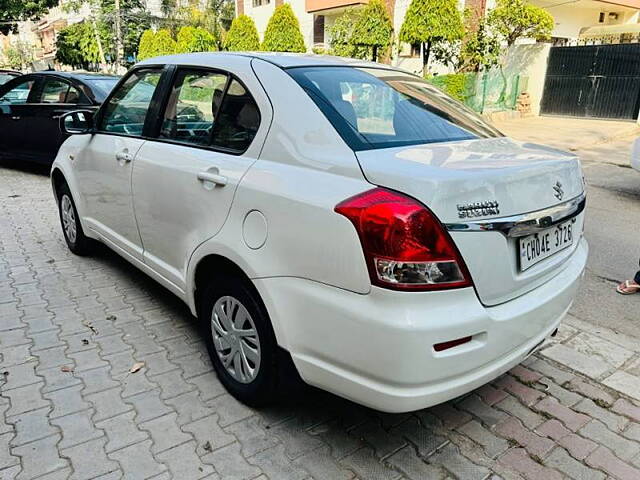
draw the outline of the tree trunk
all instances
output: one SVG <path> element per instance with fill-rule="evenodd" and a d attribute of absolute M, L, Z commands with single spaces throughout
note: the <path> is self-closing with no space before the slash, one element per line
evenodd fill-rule
<path fill-rule="evenodd" d="M 116 58 L 116 73 L 118 73 L 118 67 L 122 66 L 122 61 L 124 56 L 124 52 L 122 34 L 121 13 L 120 4 L 120 0 L 115 0 L 115 34 L 116 46 L 115 50 Z"/>
<path fill-rule="evenodd" d="M 376 62 L 377 60 L 377 51 L 378 47 L 377 45 L 373 45 L 372 53 L 373 61 Z"/>
<path fill-rule="evenodd" d="M 428 64 L 430 55 L 431 47 L 431 41 L 429 41 L 423 44 L 423 76 L 427 74 L 428 70 Z"/>
<path fill-rule="evenodd" d="M 103 66 L 106 62 L 106 61 L 103 48 L 98 29 L 96 23 L 95 18 L 92 17 L 91 20 L 94 34 L 98 49 L 99 55 L 99 61 Z"/>

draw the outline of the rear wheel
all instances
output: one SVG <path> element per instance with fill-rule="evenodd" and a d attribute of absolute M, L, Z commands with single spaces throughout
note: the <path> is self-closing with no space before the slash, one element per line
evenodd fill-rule
<path fill-rule="evenodd" d="M 233 396 L 245 404 L 256 407 L 266 404 L 275 398 L 280 375 L 279 352 L 269 317 L 259 297 L 252 287 L 245 281 L 236 277 L 224 277 L 210 282 L 205 288 L 201 296 L 200 319 L 211 359 L 220 381 Z"/>
<path fill-rule="evenodd" d="M 91 253 L 92 240 L 85 236 L 80 222 L 76 207 L 69 189 L 67 185 L 64 184 L 60 186 L 58 193 L 58 202 L 60 219 L 65 240 L 70 250 L 75 254 L 81 256 L 85 256 Z"/>

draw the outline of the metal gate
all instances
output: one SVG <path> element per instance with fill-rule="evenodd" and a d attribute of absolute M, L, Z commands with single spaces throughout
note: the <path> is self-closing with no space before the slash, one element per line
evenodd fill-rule
<path fill-rule="evenodd" d="M 550 52 L 543 96 L 541 104 L 541 113 L 546 114 L 601 118 L 630 119 L 637 119 L 640 106 L 640 43 L 628 44 L 564 47 L 552 47 Z"/>

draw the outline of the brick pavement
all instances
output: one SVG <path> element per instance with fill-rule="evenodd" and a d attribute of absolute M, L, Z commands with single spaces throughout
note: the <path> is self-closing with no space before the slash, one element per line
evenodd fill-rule
<path fill-rule="evenodd" d="M 640 479 L 640 402 L 633 380 L 640 371 L 637 342 L 570 317 L 555 343 L 504 376 L 465 397 L 412 414 L 384 415 L 314 389 L 294 402 L 257 411 L 244 407 L 227 394 L 214 375 L 194 319 L 178 300 L 110 251 L 101 248 L 93 258 L 78 258 L 69 253 L 63 241 L 47 177 L 33 172 L 0 167 L 0 479 L 168 479 L 401 479 Z M 133 374 L 129 369 L 140 361 L 145 366 Z"/>

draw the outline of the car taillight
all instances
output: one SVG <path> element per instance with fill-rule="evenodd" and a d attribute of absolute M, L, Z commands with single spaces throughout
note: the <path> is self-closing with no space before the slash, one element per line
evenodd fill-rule
<path fill-rule="evenodd" d="M 348 218 L 356 228 L 363 248 L 372 283 L 381 287 L 398 290 L 427 290 L 469 287 L 472 283 L 469 273 L 450 236 L 432 212 L 415 199 L 384 188 L 375 188 L 343 201 L 334 208 L 336 212 Z"/>

